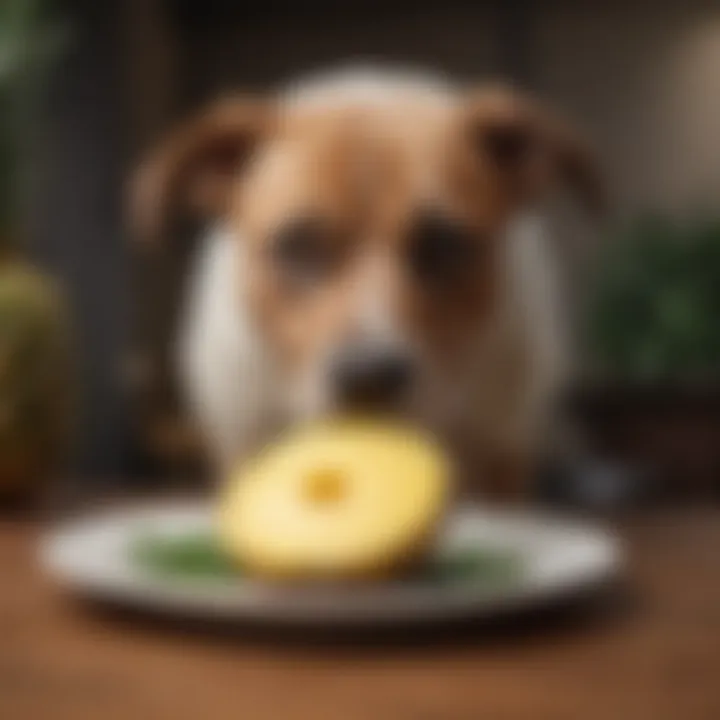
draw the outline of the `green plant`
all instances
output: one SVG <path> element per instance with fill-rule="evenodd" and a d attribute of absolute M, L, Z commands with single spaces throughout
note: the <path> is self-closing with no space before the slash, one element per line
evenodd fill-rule
<path fill-rule="evenodd" d="M 12 237 L 16 240 L 15 234 L 20 223 L 25 164 L 30 137 L 37 114 L 37 102 L 48 78 L 48 73 L 67 37 L 67 27 L 57 18 L 53 4 L 47 0 L 0 0 L 0 235 L 4 244 Z"/>
<path fill-rule="evenodd" d="M 692 220 L 680 220 L 656 216 L 643 218 L 631 224 L 610 243 L 600 262 L 588 326 L 588 349 L 603 374 L 625 381 L 642 382 L 672 381 L 676 382 L 717 380 L 720 375 L 720 218 L 699 218 Z"/>

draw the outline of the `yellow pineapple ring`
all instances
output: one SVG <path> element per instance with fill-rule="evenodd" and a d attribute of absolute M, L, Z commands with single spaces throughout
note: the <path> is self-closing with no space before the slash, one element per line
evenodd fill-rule
<path fill-rule="evenodd" d="M 222 497 L 219 516 L 219 533 L 223 547 L 250 574 L 289 579 L 343 579 L 386 575 L 418 558 L 427 545 L 445 507 L 450 473 L 444 455 L 432 442 L 414 430 L 392 425 L 345 421 L 309 428 L 266 450 L 253 462 L 233 475 Z"/>

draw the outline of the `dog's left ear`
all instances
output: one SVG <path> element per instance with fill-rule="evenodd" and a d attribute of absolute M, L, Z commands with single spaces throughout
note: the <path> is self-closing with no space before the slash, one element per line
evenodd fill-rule
<path fill-rule="evenodd" d="M 493 176 L 494 183 L 509 204 L 513 205 L 534 200 L 559 182 L 570 188 L 591 214 L 602 214 L 606 204 L 604 185 L 596 158 L 585 140 L 576 129 L 529 96 L 509 88 L 493 87 L 472 92 L 468 99 L 466 116 L 471 139 Z"/>
<path fill-rule="evenodd" d="M 173 209 L 185 210 L 207 218 L 220 217 L 229 210 L 230 200 L 237 178 L 262 139 L 267 135 L 273 114 L 269 103 L 249 98 L 233 98 L 218 102 L 174 130 L 146 160 L 140 167 L 130 186 L 130 217 L 137 234 L 146 239 L 160 235 L 167 217 Z"/>

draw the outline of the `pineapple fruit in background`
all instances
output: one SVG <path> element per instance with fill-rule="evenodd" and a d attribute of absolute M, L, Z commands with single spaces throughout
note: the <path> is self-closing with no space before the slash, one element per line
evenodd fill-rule
<path fill-rule="evenodd" d="M 9 495 L 27 495 L 39 488 L 40 481 L 48 476 L 61 448 L 67 422 L 68 366 L 67 344 L 62 297 L 50 280 L 24 260 L 15 243 L 26 234 L 28 153 L 40 114 L 40 102 L 47 87 L 50 70 L 66 40 L 67 29 L 59 13 L 61 5 L 53 0 L 0 0 L 0 500 Z"/>
<path fill-rule="evenodd" d="M 33 495 L 58 462 L 68 428 L 68 342 L 62 299 L 57 289 L 48 279 L 21 260 L 4 258 L 0 263 L 0 497 Z"/>

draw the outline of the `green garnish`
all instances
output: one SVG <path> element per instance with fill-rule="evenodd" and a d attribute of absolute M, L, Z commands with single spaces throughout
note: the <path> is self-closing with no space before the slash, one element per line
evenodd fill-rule
<path fill-rule="evenodd" d="M 227 578 L 239 575 L 239 569 L 223 553 L 211 535 L 198 533 L 193 535 L 177 536 L 155 536 L 148 534 L 139 538 L 131 545 L 131 557 L 135 564 L 154 574 L 168 577 L 187 578 Z"/>
<path fill-rule="evenodd" d="M 243 571 L 224 554 L 211 534 L 199 533 L 184 535 L 164 536 L 149 534 L 139 537 L 130 547 L 131 560 L 139 568 L 158 577 L 192 581 L 225 580 L 240 577 Z M 457 550 L 445 556 L 431 560 L 410 580 L 422 584 L 450 585 L 455 584 L 474 584 L 493 589 L 511 584 L 517 579 L 522 570 L 519 557 L 510 550 L 465 548 Z"/>
<path fill-rule="evenodd" d="M 518 576 L 521 568 L 518 556 L 510 551 L 504 550 L 471 548 L 457 550 L 446 556 L 434 560 L 427 566 L 422 574 L 423 579 L 434 583 L 447 585 L 456 583 L 475 584 L 492 587 L 509 584 Z"/>

